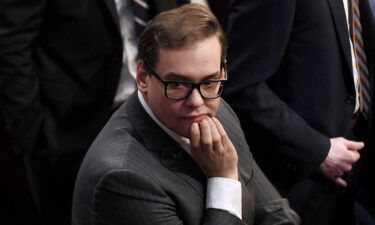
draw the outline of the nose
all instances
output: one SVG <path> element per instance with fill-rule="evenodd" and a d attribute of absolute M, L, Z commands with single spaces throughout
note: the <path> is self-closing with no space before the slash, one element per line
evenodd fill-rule
<path fill-rule="evenodd" d="M 197 88 L 194 88 L 192 92 L 189 96 L 185 101 L 185 104 L 191 107 L 197 107 L 201 106 L 204 102 L 204 101 Z"/>

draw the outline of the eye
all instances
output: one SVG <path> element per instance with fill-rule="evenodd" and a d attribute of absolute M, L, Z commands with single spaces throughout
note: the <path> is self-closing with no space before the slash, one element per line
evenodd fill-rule
<path fill-rule="evenodd" d="M 169 82 L 168 87 L 174 89 L 183 89 L 190 88 L 191 84 L 189 83 L 177 81 L 171 81 L 173 82 Z"/>
<path fill-rule="evenodd" d="M 213 81 L 207 80 L 209 81 L 205 81 L 201 82 L 201 85 L 206 87 L 210 87 L 215 85 L 218 83 Z"/>

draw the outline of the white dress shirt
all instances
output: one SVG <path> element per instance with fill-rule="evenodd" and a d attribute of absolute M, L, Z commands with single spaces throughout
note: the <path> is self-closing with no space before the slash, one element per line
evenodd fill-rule
<path fill-rule="evenodd" d="M 115 107 L 119 105 L 125 101 L 136 89 L 136 85 L 135 80 L 136 75 L 137 53 L 138 55 L 137 42 L 136 37 L 134 29 L 134 17 L 130 0 L 115 0 L 121 31 L 123 42 L 123 54 L 122 67 L 117 90 L 114 100 L 114 105 Z"/>
<path fill-rule="evenodd" d="M 208 0 L 192 0 L 189 2 L 194 3 L 198 3 L 203 5 L 207 7 L 209 7 L 207 1 Z"/>
<path fill-rule="evenodd" d="M 225 210 L 241 219 L 242 219 L 242 193 L 241 184 L 239 181 L 231 179 L 219 177 L 208 178 L 207 189 L 206 208 L 213 208 Z M 168 128 L 158 120 L 144 99 L 140 91 L 138 91 L 138 97 L 142 106 L 151 118 L 170 136 L 178 143 L 182 146 L 184 150 L 191 154 L 190 149 L 190 140 L 176 133 Z"/>

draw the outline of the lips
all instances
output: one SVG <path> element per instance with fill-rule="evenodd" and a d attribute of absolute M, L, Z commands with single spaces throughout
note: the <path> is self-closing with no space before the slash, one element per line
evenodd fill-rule
<path fill-rule="evenodd" d="M 208 117 L 208 115 L 206 114 L 196 114 L 198 115 L 194 115 L 184 116 L 183 119 L 192 123 L 197 122 L 199 122 L 203 120 L 203 119 Z"/>

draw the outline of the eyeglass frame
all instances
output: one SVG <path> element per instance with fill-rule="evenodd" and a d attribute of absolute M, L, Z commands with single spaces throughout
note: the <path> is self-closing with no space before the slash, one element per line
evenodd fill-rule
<path fill-rule="evenodd" d="M 202 81 L 198 83 L 192 82 L 192 81 L 172 80 L 167 80 L 163 79 L 153 66 L 149 63 L 148 62 L 144 62 L 144 64 L 152 71 L 147 71 L 149 74 L 157 78 L 160 82 L 164 84 L 164 92 L 166 97 L 173 100 L 182 100 L 186 99 L 190 96 L 194 89 L 197 89 L 200 95 L 203 99 L 215 99 L 221 96 L 223 92 L 224 84 L 224 82 L 228 80 L 226 79 L 219 79 Z M 175 98 L 168 96 L 167 92 L 167 88 L 168 84 L 173 82 L 186 83 L 192 85 L 191 90 L 187 93 L 185 97 L 181 98 Z M 220 82 L 221 93 L 214 97 L 205 97 L 201 92 L 200 88 L 203 83 L 208 82 Z M 227 74 L 226 65 L 225 63 L 221 63 L 221 70 L 224 70 L 225 76 L 226 78 Z"/>

